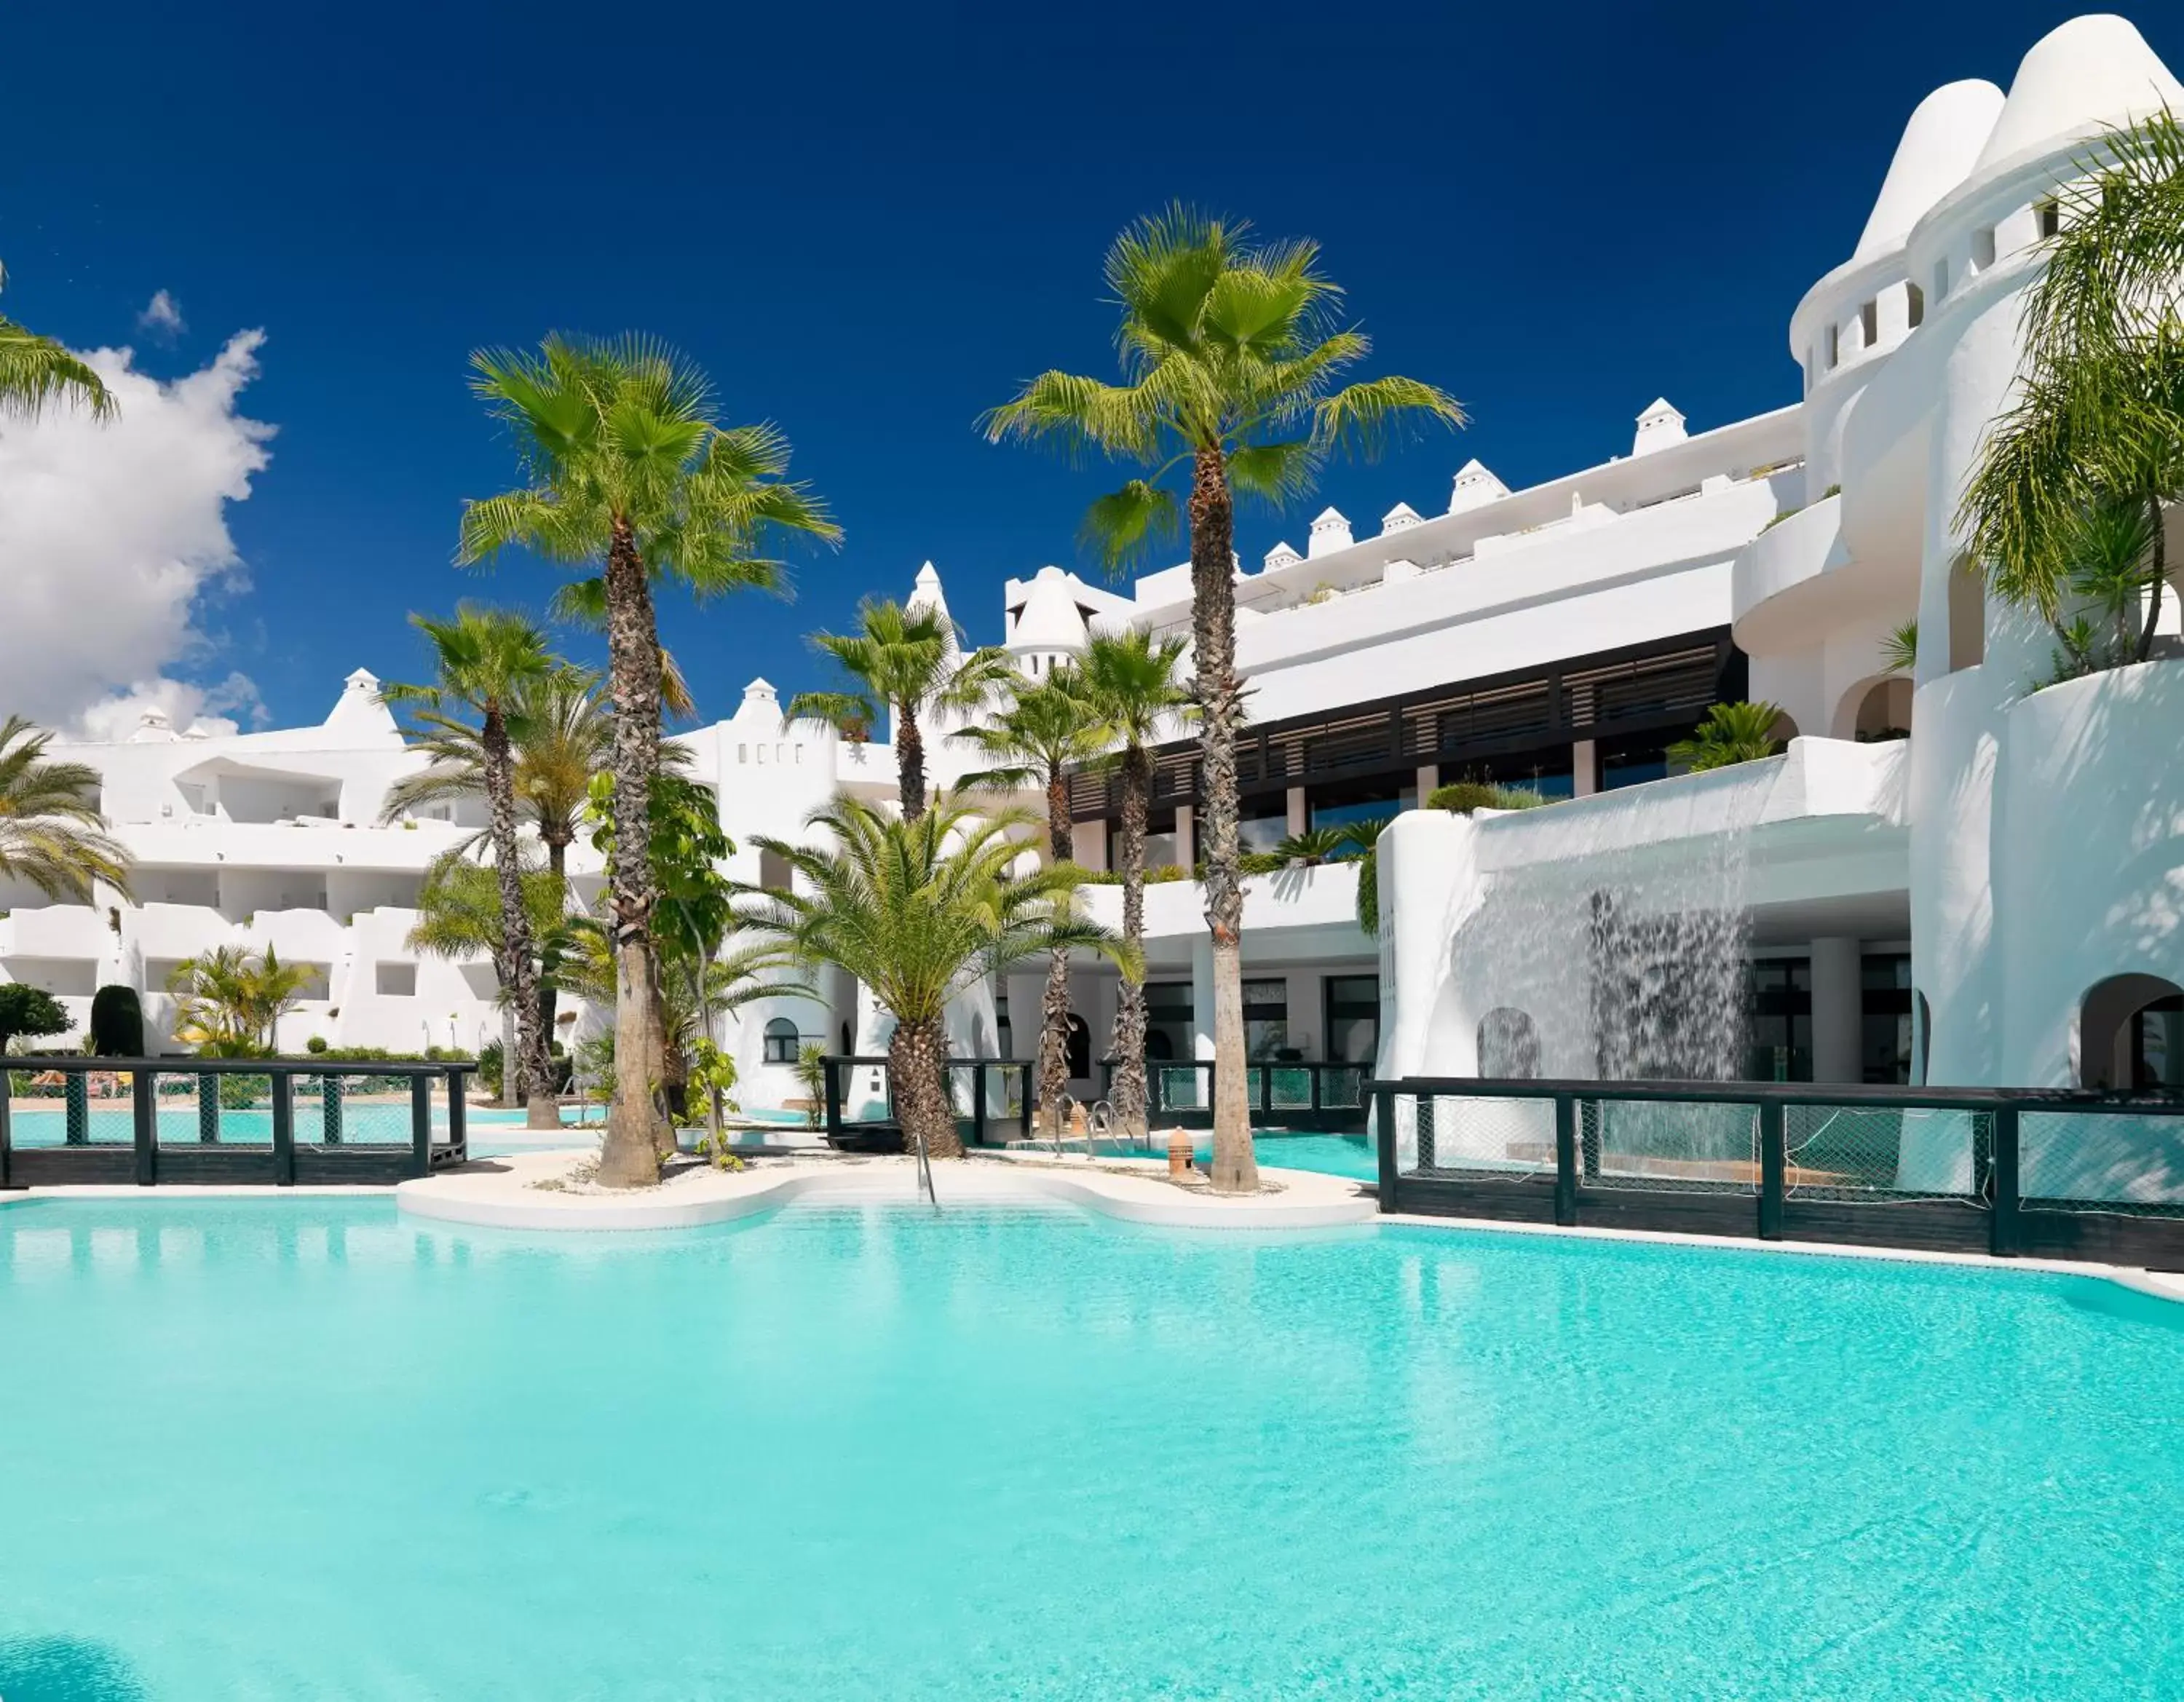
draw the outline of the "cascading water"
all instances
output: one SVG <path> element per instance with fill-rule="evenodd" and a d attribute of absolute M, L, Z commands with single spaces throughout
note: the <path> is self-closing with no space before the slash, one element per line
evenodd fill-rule
<path fill-rule="evenodd" d="M 1486 823 L 1490 835 L 1524 835 L 1529 844 L 1488 876 L 1481 904 L 1457 932 L 1451 965 L 1462 1006 L 1478 1015 L 1483 1041 L 1482 1072 L 1494 1061 L 1533 1063 L 1532 1074 L 1599 1079 L 1733 1080 L 1743 1073 L 1750 921 L 1746 896 L 1750 835 L 1769 788 L 1751 782 L 1716 787 L 1696 832 L 1657 837 L 1630 814 L 1592 805 Z"/>
<path fill-rule="evenodd" d="M 1484 824 L 1490 839 L 1507 835 L 1511 855 L 1487 880 L 1480 904 L 1457 932 L 1452 956 L 1460 1005 L 1477 1021 L 1479 1072 L 1609 1080 L 1730 1080 L 1744 1073 L 1750 929 L 1746 893 L 1750 835 L 1769 788 L 1758 775 L 1697 785 L 1685 805 L 1667 821 L 1635 809 L 1595 805 Z M 1752 1116 L 1744 1108 L 1604 1102 L 1587 1137 L 1604 1170 L 1631 1176 L 1731 1176 L 1752 1157 Z"/>

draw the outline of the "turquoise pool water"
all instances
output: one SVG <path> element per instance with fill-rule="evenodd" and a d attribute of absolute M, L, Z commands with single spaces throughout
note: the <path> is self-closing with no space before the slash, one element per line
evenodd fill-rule
<path fill-rule="evenodd" d="M 406 1103 L 351 1104 L 345 1108 L 343 1138 L 352 1143 L 408 1143 L 412 1138 L 410 1108 Z M 58 1146 L 66 1139 L 66 1113 L 58 1102 L 50 1108 L 13 1109 L 10 1116 L 10 1141 L 21 1147 Z M 220 1111 L 220 1138 L 239 1144 L 265 1145 L 271 1140 L 270 1110 L 227 1109 Z M 128 1144 L 133 1141 L 133 1113 L 130 1104 L 94 1101 L 91 1105 L 90 1138 L 93 1143 Z M 199 1141 L 199 1122 L 194 1100 L 159 1106 L 157 1119 L 158 1137 L 162 1144 L 194 1144 Z M 323 1114 L 316 1098 L 298 1093 L 294 1106 L 294 1132 L 298 1143 L 315 1143 L 320 1138 Z M 466 1132 L 524 1125 L 525 1110 L 466 1107 Z M 447 1113 L 443 1094 L 433 1100 L 432 1115 L 435 1129 L 445 1132 Z"/>
<path fill-rule="evenodd" d="M 760 1221 L 667 1238 L 531 1239 L 408 1224 L 387 1203 L 306 1199 L 36 1203 L 0 1207 L 0 1424 L 10 1459 L 0 1514 L 0 1694 L 13 1702 L 317 1699 L 939 1699 L 1342 1698 L 2115 1701 L 2184 1694 L 2184 1335 L 2174 1311 L 2089 1279 L 1384 1227 L 1295 1240 L 1132 1230 L 1069 1214 L 789 1208 Z"/>

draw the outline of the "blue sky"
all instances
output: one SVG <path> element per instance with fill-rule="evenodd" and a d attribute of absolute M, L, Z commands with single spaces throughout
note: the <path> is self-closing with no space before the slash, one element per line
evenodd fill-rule
<path fill-rule="evenodd" d="M 1701 429 L 1796 399 L 1785 326 L 1803 289 L 1848 253 L 1908 110 L 1935 84 L 1964 75 L 2007 81 L 2023 51 L 2073 8 L 2014 0 L 1930 0 L 1854 19 L 1819 5 L 1212 8 L 458 7 L 36 7 L 11 24 L 11 58 L 55 67 L 12 84 L 0 122 L 0 242 L 9 314 L 81 347 L 130 341 L 153 374 L 193 370 L 242 328 L 267 336 L 243 411 L 277 426 L 270 464 L 228 517 L 250 585 L 200 598 L 201 648 L 170 670 L 209 680 L 247 673 L 276 722 L 318 720 L 354 665 L 398 677 L 420 660 L 404 617 L 472 594 L 541 605 L 545 576 L 518 567 L 482 581 L 448 566 L 460 503 L 511 481 L 508 453 L 464 387 L 468 351 L 560 329 L 653 331 L 681 344 L 713 374 L 729 418 L 775 420 L 848 531 L 844 548 L 800 559 L 798 600 L 666 609 L 664 623 L 710 714 L 726 715 L 755 673 L 789 688 L 817 681 L 802 635 L 847 620 L 861 592 L 901 592 L 930 556 L 974 638 L 997 638 L 1000 581 L 1071 556 L 1074 523 L 1100 476 L 978 439 L 973 418 L 1041 366 L 1108 370 L 1110 312 L 1099 303 L 1099 259 L 1118 227 L 1173 196 L 1318 240 L 1386 370 L 1433 380 L 1465 401 L 1474 424 L 1367 468 L 1338 468 L 1300 513 L 1247 519 L 1239 541 L 1249 561 L 1330 500 L 1364 526 L 1400 499 L 1438 512 L 1456 467 L 1475 454 L 1515 487 L 1626 452 L 1634 415 L 1663 392 Z M 188 329 L 168 342 L 140 334 L 136 318 L 156 290 L 179 302 Z M 2171 64 L 2184 64 L 2184 18 L 2142 7 L 2135 21 Z"/>

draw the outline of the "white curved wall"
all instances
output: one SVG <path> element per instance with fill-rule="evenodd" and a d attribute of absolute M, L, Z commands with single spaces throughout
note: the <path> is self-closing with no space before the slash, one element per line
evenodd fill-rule
<path fill-rule="evenodd" d="M 2184 661 L 2170 660 L 2120 669 L 2050 687 L 2014 704 L 2003 719 L 2004 757 L 1997 780 L 1994 891 L 2001 950 L 1994 957 L 2003 1058 L 2010 1080 L 2043 1087 L 2077 1085 L 2077 1013 L 2086 991 L 2108 976 L 2133 972 L 2184 982 L 2184 766 L 2176 760 L 2177 728 L 2184 726 Z"/>

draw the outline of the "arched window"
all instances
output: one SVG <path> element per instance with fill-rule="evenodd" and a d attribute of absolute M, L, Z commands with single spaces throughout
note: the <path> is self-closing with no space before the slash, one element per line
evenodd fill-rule
<path fill-rule="evenodd" d="M 1533 1019 L 1521 1010 L 1499 1006 L 1487 1013 L 1478 1026 L 1479 1073 L 1482 1077 L 1507 1079 L 1534 1079 L 1539 1076 L 1540 1061 L 1539 1035 Z"/>
<path fill-rule="evenodd" d="M 851 1024 L 845 1019 L 839 1024 L 840 1054 L 844 1056 L 851 1055 L 854 1051 L 854 1036 Z"/>
<path fill-rule="evenodd" d="M 793 1064 L 798 1060 L 801 1037 L 794 1021 L 783 1017 L 777 1017 L 768 1021 L 764 1030 L 763 1043 L 763 1061 L 768 1064 Z"/>
<path fill-rule="evenodd" d="M 1066 1056 L 1068 1076 L 1072 1080 L 1088 1079 L 1091 1076 L 1090 1037 L 1089 1026 L 1081 1016 L 1072 1013 L 1069 1015 Z"/>
<path fill-rule="evenodd" d="M 2143 974 L 2124 974 L 2108 978 L 2089 989 L 2081 1004 L 2079 1028 L 2079 1081 L 2083 1087 L 2120 1090 L 2184 1085 L 2184 988 L 2163 977 Z"/>
<path fill-rule="evenodd" d="M 1924 993 L 1914 988 L 1913 996 L 1914 1015 L 1913 1060 L 1911 1069 L 1911 1085 L 1925 1086 L 1928 1081 L 1928 1062 L 1930 1050 L 1931 1028 L 1930 1004 Z"/>

